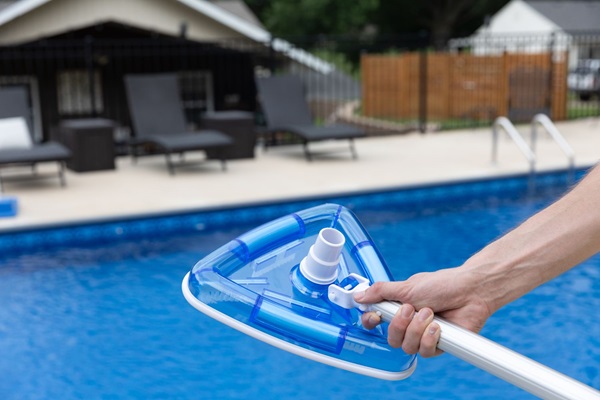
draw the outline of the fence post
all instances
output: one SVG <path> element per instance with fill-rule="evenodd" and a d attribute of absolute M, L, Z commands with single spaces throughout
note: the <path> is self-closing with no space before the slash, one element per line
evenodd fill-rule
<path fill-rule="evenodd" d="M 546 101 L 546 105 L 550 115 L 549 116 L 550 118 L 554 118 L 553 112 L 554 84 L 554 58 L 555 34 L 554 30 L 551 34 L 549 45 L 549 59 L 548 82 L 548 89 Z"/>
<path fill-rule="evenodd" d="M 421 134 L 424 134 L 426 131 L 427 117 L 427 91 L 428 87 L 427 58 L 428 57 L 426 48 L 422 48 L 419 54 L 419 122 L 419 129 Z"/>
<path fill-rule="evenodd" d="M 85 37 L 85 53 L 84 51 L 88 75 L 89 89 L 91 112 L 92 116 L 95 117 L 97 116 L 96 100 L 95 86 L 94 71 L 93 48 L 93 38 L 89 35 Z"/>
<path fill-rule="evenodd" d="M 501 90 L 498 107 L 499 113 L 494 117 L 503 116 L 508 116 L 510 108 L 510 85 L 509 66 L 508 53 L 505 49 L 502 54 L 502 60 L 501 58 L 502 68 L 502 77 L 501 81 L 502 83 Z"/>

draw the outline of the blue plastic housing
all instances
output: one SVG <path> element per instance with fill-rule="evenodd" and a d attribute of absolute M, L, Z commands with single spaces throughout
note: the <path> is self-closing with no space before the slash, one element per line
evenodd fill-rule
<path fill-rule="evenodd" d="M 193 267 L 187 284 L 192 295 L 202 303 L 248 326 L 294 345 L 353 364 L 392 373 L 401 373 L 412 368 L 416 357 L 405 354 L 402 350 L 391 348 L 387 343 L 387 323 L 369 331 L 361 327 L 359 310 L 346 310 L 330 302 L 327 296 L 328 285 L 317 285 L 305 279 L 299 272 L 299 264 L 309 251 L 321 229 L 331 227 L 343 233 L 346 240 L 342 251 L 336 284 L 344 279 L 351 273 L 356 273 L 368 278 L 371 282 L 392 280 L 391 274 L 368 234 L 351 211 L 339 205 L 327 204 L 298 212 L 275 220 L 244 234 L 218 249 L 200 261 Z"/>
<path fill-rule="evenodd" d="M 11 217 L 16 216 L 18 209 L 18 205 L 16 197 L 6 197 L 0 196 L 0 217 Z"/>

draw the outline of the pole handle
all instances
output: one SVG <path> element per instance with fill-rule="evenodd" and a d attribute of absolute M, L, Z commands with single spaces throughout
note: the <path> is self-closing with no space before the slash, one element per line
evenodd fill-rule
<path fill-rule="evenodd" d="M 438 323 L 441 329 L 441 336 L 437 347 L 442 350 L 459 358 L 537 396 L 546 399 L 571 399 L 576 400 L 591 399 L 600 399 L 600 392 L 591 387 L 496 343 L 484 337 L 438 317 L 434 317 L 434 321 Z M 379 313 L 383 321 L 390 322 L 403 305 L 399 302 L 385 301 L 371 305 L 371 310 Z"/>

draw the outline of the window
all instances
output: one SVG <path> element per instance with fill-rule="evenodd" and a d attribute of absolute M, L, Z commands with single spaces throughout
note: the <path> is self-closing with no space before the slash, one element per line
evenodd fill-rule
<path fill-rule="evenodd" d="M 207 112 L 214 111 L 213 90 L 213 83 L 211 71 L 184 71 L 179 74 L 179 84 L 181 92 L 181 97 L 186 117 L 189 122 L 197 127 L 201 120 L 202 113 Z"/>
<path fill-rule="evenodd" d="M 92 101 L 92 92 L 90 84 L 90 73 L 86 70 L 70 70 L 59 72 L 58 77 L 57 91 L 58 93 L 58 110 L 60 115 L 85 115 L 103 112 L 103 101 L 101 81 L 99 72 L 95 71 L 93 75 L 94 87 L 94 101 Z"/>

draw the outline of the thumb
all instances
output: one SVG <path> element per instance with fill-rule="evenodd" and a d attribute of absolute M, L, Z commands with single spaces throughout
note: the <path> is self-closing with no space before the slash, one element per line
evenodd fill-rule
<path fill-rule="evenodd" d="M 354 299 L 359 303 L 376 303 L 385 300 L 389 300 L 402 301 L 405 294 L 406 286 L 403 282 L 376 282 L 365 291 L 361 292 L 355 294 Z"/>

